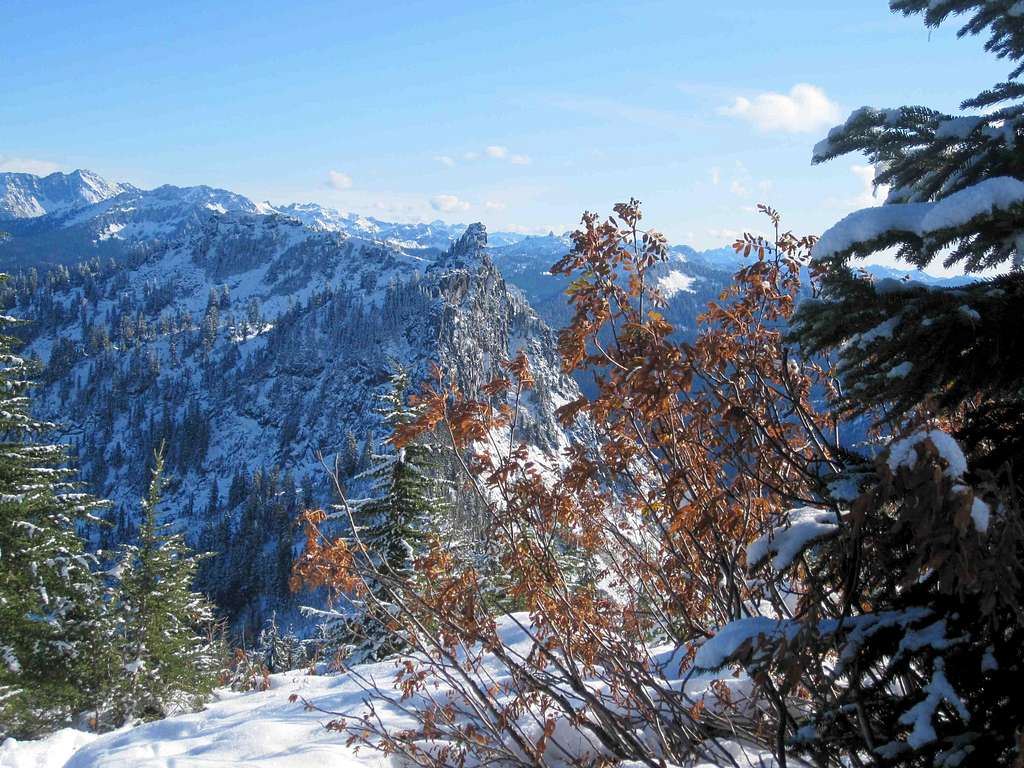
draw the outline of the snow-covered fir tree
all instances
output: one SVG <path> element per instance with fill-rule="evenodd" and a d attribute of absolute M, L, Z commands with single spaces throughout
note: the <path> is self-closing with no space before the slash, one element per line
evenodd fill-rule
<path fill-rule="evenodd" d="M 174 711 L 188 711 L 201 705 L 213 688 L 220 661 L 212 634 L 213 609 L 204 596 L 191 590 L 199 559 L 186 546 L 182 536 L 171 532 L 156 520 L 163 480 L 164 460 L 161 452 L 156 455 L 149 491 L 143 503 L 143 519 L 137 542 L 124 545 L 119 554 L 116 572 L 119 582 L 114 598 L 119 627 L 117 643 L 122 670 L 120 682 L 112 693 L 110 705 L 115 722 L 160 718 Z"/>
<path fill-rule="evenodd" d="M 100 653 L 107 630 L 100 584 L 93 572 L 93 559 L 87 555 L 76 528 L 86 523 L 100 504 L 75 488 L 62 446 L 27 443 L 25 437 L 53 428 L 31 418 L 28 392 L 32 370 L 15 352 L 17 343 L 8 333 L 16 321 L 0 315 L 0 473 L 0 696 L 0 736 L 32 736 L 69 722 L 92 702 L 104 685 L 95 654 Z"/>
<path fill-rule="evenodd" d="M 299 668 L 305 665 L 307 660 L 304 644 L 294 631 L 290 629 L 283 633 L 279 627 L 277 621 L 276 613 L 272 613 L 260 633 L 255 651 L 256 656 L 260 659 L 270 673 L 275 673 L 287 671 Z"/>
<path fill-rule="evenodd" d="M 408 401 L 409 380 L 405 371 L 398 367 L 391 377 L 389 390 L 382 395 L 379 410 L 393 433 L 383 442 L 383 451 L 372 455 L 369 467 L 354 479 L 368 489 L 370 497 L 352 501 L 354 529 L 349 536 L 351 549 L 366 560 L 370 570 L 381 573 L 381 579 L 366 584 L 370 593 L 353 599 L 356 615 L 329 621 L 326 630 L 326 647 L 336 647 L 341 636 L 350 647 L 348 654 L 353 660 L 382 658 L 400 648 L 400 642 L 389 629 L 388 611 L 390 604 L 388 581 L 414 579 L 413 560 L 426 546 L 429 533 L 443 530 L 446 505 L 439 488 L 439 459 L 437 446 L 428 440 L 419 440 L 397 449 L 393 445 L 394 429 L 414 419 L 417 411 Z"/>
<path fill-rule="evenodd" d="M 1024 365 L 1017 319 L 1024 304 L 1024 285 L 1020 269 L 1024 262 L 1024 121 L 1024 20 L 1010 0 L 893 0 L 892 8 L 907 15 L 924 14 L 926 25 L 935 27 L 954 16 L 966 19 L 958 35 L 987 35 L 986 48 L 1013 64 L 1009 79 L 965 100 L 957 115 L 922 106 L 858 109 L 814 147 L 813 161 L 820 163 L 855 152 L 864 153 L 875 167 L 876 193 L 885 195 L 883 205 L 854 212 L 825 232 L 814 249 L 814 268 L 820 272 L 823 301 L 805 302 L 798 316 L 799 337 L 809 349 L 841 348 L 841 366 L 847 384 L 839 403 L 855 413 L 883 405 L 895 420 L 928 400 L 934 410 L 949 412 L 967 406 L 958 436 L 979 452 L 976 458 L 992 469 L 1009 458 L 1024 458 L 1024 395 L 1020 388 Z M 865 271 L 850 269 L 850 259 L 858 259 L 893 248 L 899 258 L 920 269 L 937 263 L 974 273 L 992 269 L 1003 271 L 998 277 L 949 288 L 891 279 L 873 280 Z"/>
<path fill-rule="evenodd" d="M 1024 539 L 1020 489 L 1024 474 L 1024 360 L 1020 322 L 1024 306 L 1024 28 L 1019 4 L 1008 0 L 893 0 L 890 7 L 906 15 L 923 14 L 928 27 L 958 16 L 963 22 L 959 35 L 987 35 L 986 48 L 1013 65 L 1009 79 L 963 102 L 960 115 L 918 106 L 857 110 L 813 149 L 815 163 L 862 151 L 876 167 L 875 186 L 888 190 L 883 205 L 853 213 L 825 232 L 813 248 L 811 269 L 820 277 L 821 296 L 798 309 L 795 336 L 807 351 L 837 355 L 835 408 L 870 420 L 878 433 L 894 437 L 877 460 L 848 461 L 847 476 L 856 479 L 862 494 L 838 493 L 837 502 L 849 504 L 851 532 L 834 540 L 815 567 L 846 600 L 873 608 L 856 620 L 867 628 L 838 645 L 846 681 L 835 699 L 816 703 L 808 728 L 821 736 L 839 731 L 885 764 L 983 766 L 1020 764 L 1021 708 L 1013 703 L 1024 685 L 1024 624 L 1020 601 Z M 938 261 L 973 273 L 996 267 L 1002 274 L 948 289 L 909 281 L 875 280 L 849 262 L 894 247 L 900 259 L 922 269 Z M 834 748 L 840 740 L 821 740 L 820 749 Z"/>

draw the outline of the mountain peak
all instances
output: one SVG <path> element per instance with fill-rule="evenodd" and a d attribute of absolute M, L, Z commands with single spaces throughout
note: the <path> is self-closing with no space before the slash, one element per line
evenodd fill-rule
<path fill-rule="evenodd" d="M 486 259 L 487 237 L 486 227 L 482 223 L 478 222 L 469 225 L 459 239 L 453 243 L 443 257 L 437 263 L 447 268 L 466 268 L 475 266 Z"/>
<path fill-rule="evenodd" d="M 488 244 L 487 231 L 484 224 L 478 222 L 469 225 L 461 236 L 451 247 L 448 255 L 463 258 L 470 258 L 474 257 L 486 249 Z"/>
<path fill-rule="evenodd" d="M 107 181 L 93 172 L 83 169 L 77 169 L 69 173 L 55 172 L 43 177 L 25 173 L 0 173 L 0 219 L 33 218 L 56 213 L 64 213 L 103 201 L 122 193 L 127 188 Z"/>

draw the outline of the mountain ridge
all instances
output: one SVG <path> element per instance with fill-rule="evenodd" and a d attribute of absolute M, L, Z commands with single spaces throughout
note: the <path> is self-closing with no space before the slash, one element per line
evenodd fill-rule
<path fill-rule="evenodd" d="M 462 223 L 448 223 L 438 219 L 428 222 L 406 223 L 390 222 L 353 212 L 346 213 L 312 202 L 279 204 L 259 202 L 229 190 L 203 185 L 182 187 L 166 184 L 147 191 L 126 183 L 112 183 L 90 170 L 80 169 L 67 173 L 56 172 L 47 176 L 10 172 L 0 172 L 0 220 L 10 236 L 0 260 L 20 266 L 24 263 L 17 258 L 19 237 L 31 237 L 47 226 L 68 230 L 94 222 L 90 232 L 91 246 L 179 234 L 159 225 L 159 217 L 147 228 L 138 226 L 140 215 L 128 215 L 141 208 L 150 213 L 164 210 L 163 221 L 237 212 L 290 217 L 313 230 L 344 233 L 359 238 L 390 243 L 406 249 L 447 249 L 469 226 Z M 489 232 L 489 246 L 504 250 L 501 260 L 507 268 L 517 271 L 512 256 L 529 251 L 539 252 L 547 259 L 551 253 L 564 253 L 572 245 L 567 233 L 547 235 L 505 231 Z M 744 261 L 728 246 L 700 251 L 685 244 L 672 244 L 669 253 L 682 261 L 696 262 L 712 270 L 732 274 Z M 879 265 L 864 265 L 865 270 L 874 276 L 912 279 L 935 285 L 957 285 L 970 279 L 962 276 L 937 276 L 917 270 Z M 61 202 L 29 200 L 31 191 L 58 187 L 75 199 Z M 88 257 L 89 238 L 83 238 L 75 258 Z M 76 233 L 64 233 L 67 238 L 76 239 Z M 48 263 L 63 263 L 59 256 Z M 34 255 L 39 256 L 39 247 L 33 247 Z"/>
<path fill-rule="evenodd" d="M 109 526 L 93 544 L 107 548 L 132 537 L 138 521 L 138 502 L 156 449 L 165 444 L 169 472 L 161 518 L 183 531 L 194 548 L 219 554 L 205 566 L 200 583 L 237 624 L 255 629 L 270 610 L 299 622 L 286 580 L 299 539 L 294 524 L 300 508 L 334 501 L 323 463 L 344 468 L 343 479 L 359 492 L 355 465 L 380 447 L 388 431 L 375 405 L 387 389 L 392 368 L 402 366 L 414 382 L 425 380 L 434 361 L 444 367 L 466 393 L 475 393 L 522 349 L 531 357 L 537 386 L 523 398 L 520 435 L 537 453 L 555 457 L 568 443 L 554 411 L 579 395 L 577 385 L 561 371 L 554 334 L 521 293 L 508 285 L 490 257 L 486 227 L 472 223 L 445 249 L 377 240 L 310 226 L 282 213 L 253 210 L 245 199 L 210 189 L 161 187 L 147 192 L 130 190 L 81 210 L 36 218 L 17 232 L 30 241 L 44 233 L 86 256 L 72 265 L 17 269 L 0 291 L 10 312 L 31 322 L 19 330 L 42 370 L 33 405 L 39 417 L 61 424 L 60 440 L 71 445 L 83 477 L 96 493 L 112 501 Z M 115 254 L 85 239 L 114 225 L 125 247 Z"/>
<path fill-rule="evenodd" d="M 310 205 L 273 207 L 214 187 L 114 187 L 90 173 L 77 177 L 89 190 L 46 199 L 48 211 L 17 217 L 12 205 L 0 227 L 11 234 L 0 242 L 0 268 L 13 274 L 0 288 L 0 298 L 11 313 L 30 322 L 19 331 L 42 370 L 34 405 L 38 417 L 63 424 L 59 437 L 73 447 L 83 477 L 95 492 L 112 500 L 110 526 L 94 544 L 105 548 L 131 538 L 154 451 L 167 444 L 170 476 L 162 517 L 186 533 L 191 546 L 219 554 L 203 568 L 202 585 L 238 624 L 255 628 L 271 610 L 299 621 L 286 579 L 298 542 L 293 522 L 302 506 L 331 504 L 333 492 L 321 462 L 342 467 L 358 492 L 356 466 L 381 445 L 387 430 L 375 407 L 396 364 L 415 381 L 426 379 L 432 361 L 441 364 L 467 394 L 475 393 L 521 350 L 528 352 L 537 384 L 523 399 L 521 436 L 539 456 L 557 457 L 569 439 L 554 413 L 590 385 L 562 373 L 554 332 L 572 316 L 564 294 L 569 281 L 549 270 L 572 246 L 568 236 L 490 235 L 482 224 L 394 224 Z M 729 285 L 737 257 L 725 249 L 703 253 L 678 244 L 653 274 L 666 303 L 661 312 L 683 337 L 696 333 L 696 317 Z M 18 176 L 25 189 L 36 189 L 47 178 Z"/>
<path fill-rule="evenodd" d="M 108 199 L 132 188 L 130 185 L 112 184 L 93 172 L 81 169 L 67 173 L 56 172 L 42 177 L 27 173 L 0 173 L 0 221 L 15 219 L 31 218 L 69 211 Z"/>

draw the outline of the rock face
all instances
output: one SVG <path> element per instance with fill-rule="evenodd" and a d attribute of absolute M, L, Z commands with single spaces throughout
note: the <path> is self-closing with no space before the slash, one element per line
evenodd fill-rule
<path fill-rule="evenodd" d="M 537 386 L 525 399 L 522 434 L 539 450 L 556 454 L 567 442 L 553 412 L 579 393 L 575 383 L 560 372 L 554 336 L 518 290 L 510 289 L 488 254 L 486 228 L 475 223 L 446 248 L 368 239 L 337 228 L 314 226 L 222 190 L 161 188 L 148 192 L 131 189 L 84 207 L 36 217 L 32 227 L 13 227 L 10 241 L 0 242 L 0 268 L 14 273 L 2 296 L 13 313 L 32 321 L 23 329 L 29 351 L 44 364 L 35 403 L 39 416 L 61 423 L 61 438 L 75 447 L 82 474 L 95 491 L 112 500 L 111 522 L 100 543 L 106 547 L 132 535 L 153 452 L 164 444 L 171 475 L 162 509 L 165 519 L 184 530 L 193 546 L 219 553 L 204 570 L 203 584 L 240 623 L 257 624 L 270 609 L 286 615 L 294 603 L 285 586 L 297 536 L 292 522 L 303 505 L 330 503 L 333 494 L 322 462 L 353 474 L 363 457 L 380 445 L 386 431 L 376 405 L 394 367 L 402 366 L 414 382 L 425 378 L 433 360 L 452 373 L 463 389 L 473 394 L 522 348 L 530 355 Z M 25 269 L 16 267 L 54 241 L 82 257 L 77 263 Z"/>

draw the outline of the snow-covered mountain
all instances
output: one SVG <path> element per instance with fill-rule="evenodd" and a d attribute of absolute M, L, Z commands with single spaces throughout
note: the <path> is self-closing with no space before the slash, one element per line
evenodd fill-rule
<path fill-rule="evenodd" d="M 549 268 L 570 250 L 572 244 L 568 235 L 530 236 L 512 244 L 491 248 L 492 258 L 508 281 L 520 289 L 544 320 L 553 327 L 562 327 L 571 318 L 572 310 L 567 302 L 565 293 L 570 281 L 563 276 L 552 275 Z M 734 268 L 725 269 L 704 260 L 701 254 L 686 246 L 672 246 L 667 262 L 656 265 L 653 272 L 659 292 L 667 302 L 664 312 L 666 318 L 676 326 L 678 332 L 685 335 L 693 332 L 697 315 L 706 307 L 707 302 L 716 298 L 731 279 Z"/>
<path fill-rule="evenodd" d="M 347 214 L 312 203 L 273 206 L 269 203 L 258 203 L 233 192 L 206 186 L 178 187 L 167 185 L 145 191 L 128 184 L 114 184 L 89 171 L 78 170 L 68 174 L 55 173 L 43 178 L 24 173 L 0 173 L 0 222 L 6 235 L 0 259 L 4 267 L 74 263 L 94 256 L 119 258 L 148 251 L 184 239 L 216 214 L 255 214 L 293 219 L 312 231 L 341 233 L 361 239 L 386 243 L 397 248 L 446 250 L 466 230 L 466 224 L 426 223 L 393 223 L 354 214 Z M 497 233 L 492 236 L 497 246 L 517 242 L 525 237 L 514 233 Z"/>
<path fill-rule="evenodd" d="M 221 554 L 204 567 L 204 585 L 234 617 L 256 624 L 267 610 L 288 607 L 286 580 L 293 553 L 293 522 L 301 506 L 331 501 L 331 490 L 322 460 L 352 475 L 383 437 L 382 417 L 374 409 L 396 364 L 408 370 L 414 382 L 425 377 L 431 360 L 442 364 L 468 393 L 477 391 L 503 360 L 526 348 L 539 386 L 527 397 L 524 434 L 538 450 L 556 454 L 567 438 L 554 419 L 555 408 L 578 394 L 578 385 L 561 373 L 553 330 L 568 321 L 567 280 L 548 271 L 571 247 L 566 236 L 526 237 L 509 233 L 491 238 L 481 225 L 393 224 L 305 204 L 274 207 L 231 192 L 207 187 L 141 189 L 106 182 L 93 173 L 39 176 L 0 174 L 6 193 L 0 201 L 0 269 L 14 276 L 0 291 L 5 306 L 31 322 L 21 330 L 42 368 L 37 414 L 62 425 L 61 438 L 77 447 L 79 466 L 94 490 L 114 501 L 104 545 L 129 537 L 154 450 L 166 443 L 171 476 L 163 509 L 166 517 L 187 532 L 192 545 Z M 683 337 L 694 332 L 695 318 L 727 285 L 739 259 L 727 249 L 702 253 L 677 245 L 654 275 L 667 304 L 663 313 Z"/>
<path fill-rule="evenodd" d="M 432 248 L 445 249 L 462 235 L 468 225 L 462 224 L 450 224 L 437 220 L 427 223 L 396 223 L 351 213 L 347 214 L 312 203 L 297 203 L 275 207 L 276 211 L 299 220 L 305 225 L 317 230 L 343 232 L 356 237 L 386 242 L 405 248 Z M 489 235 L 493 246 L 507 245 L 525 239 L 524 235 L 506 232 L 500 232 Z"/>
<path fill-rule="evenodd" d="M 42 177 L 26 173 L 0 173 L 0 221 L 34 218 L 50 214 L 62 214 L 82 208 L 116 196 L 130 188 L 126 185 L 113 184 L 89 171 L 77 170 L 67 174 L 58 172 Z"/>
<path fill-rule="evenodd" d="M 203 584 L 234 617 L 255 625 L 270 608 L 288 609 L 287 577 L 295 539 L 294 520 L 302 505 L 330 503 L 332 491 L 322 461 L 352 475 L 358 461 L 379 445 L 385 431 L 376 406 L 396 365 L 405 368 L 414 382 L 426 378 L 430 362 L 440 363 L 470 393 L 496 374 L 499 364 L 524 348 L 532 360 L 537 386 L 527 397 L 522 434 L 539 450 L 557 454 L 567 438 L 553 416 L 556 408 L 579 394 L 575 383 L 561 373 L 553 334 L 520 292 L 509 288 L 491 258 L 486 229 L 475 223 L 459 232 L 442 225 L 376 227 L 370 234 L 356 217 L 329 228 L 219 189 L 161 187 L 148 192 L 132 188 L 90 205 L 13 223 L 10 238 L 0 242 L 0 268 L 15 274 L 3 289 L 6 306 L 31 322 L 23 330 L 30 351 L 43 365 L 35 406 L 39 416 L 61 423 L 61 438 L 76 446 L 82 474 L 95 491 L 114 501 L 104 545 L 130 536 L 153 453 L 164 443 L 171 472 L 163 507 L 165 518 L 185 530 L 193 545 L 220 554 L 205 567 Z M 60 262 L 45 269 L 46 250 L 61 247 Z"/>
<path fill-rule="evenodd" d="M 167 185 L 151 190 L 143 190 L 127 185 L 111 184 L 86 171 L 77 171 L 66 178 L 78 176 L 92 178 L 92 186 L 110 193 L 93 201 L 56 206 L 37 216 L 27 217 L 16 214 L 20 208 L 9 208 L 0 200 L 0 226 L 9 236 L 4 239 L 0 253 L 0 262 L 6 270 L 20 265 L 42 267 L 58 264 L 72 265 L 94 257 L 120 259 L 128 255 L 138 257 L 187 238 L 218 213 L 274 214 L 272 208 L 231 192 L 204 186 L 181 188 Z M 27 174 L 7 174 L 23 178 Z M 54 177 L 36 180 L 41 183 Z"/>

